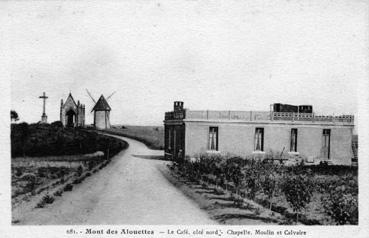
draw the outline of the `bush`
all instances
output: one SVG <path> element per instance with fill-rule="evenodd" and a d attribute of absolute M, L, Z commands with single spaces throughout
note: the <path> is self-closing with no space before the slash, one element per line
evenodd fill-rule
<path fill-rule="evenodd" d="M 322 198 L 323 206 L 326 213 L 332 217 L 332 218 L 338 225 L 353 224 L 355 225 L 358 224 L 358 198 L 352 194 L 347 192 L 344 186 L 340 186 L 335 189 L 327 196 Z"/>
<path fill-rule="evenodd" d="M 204 183 L 215 185 L 214 193 L 223 193 L 224 189 L 230 191 L 232 197 L 235 194 L 252 199 L 266 207 L 283 214 L 291 207 L 296 216 L 297 222 L 299 218 L 299 213 L 305 209 L 312 199 L 314 191 L 323 194 L 333 191 L 338 187 L 343 186 L 345 196 L 341 195 L 341 200 L 333 197 L 329 200 L 333 200 L 341 205 L 327 205 L 327 207 L 336 207 L 336 208 L 327 208 L 330 214 L 347 214 L 342 219 L 351 224 L 357 223 L 358 216 L 357 207 L 358 182 L 357 179 L 357 169 L 344 166 L 305 166 L 302 164 L 291 166 L 286 166 L 273 162 L 281 156 L 277 154 L 268 155 L 268 160 L 255 160 L 251 158 L 233 158 L 228 155 L 227 156 L 202 154 L 194 158 L 187 158 L 183 161 L 177 163 L 173 162 L 169 167 L 173 172 L 177 172 L 179 176 L 183 176 L 189 181 L 197 183 L 201 185 Z M 284 199 L 291 206 L 285 206 Z M 338 207 L 342 211 L 336 211 Z M 273 205 L 274 199 L 277 204 Z"/>
<path fill-rule="evenodd" d="M 293 210 L 296 214 L 296 221 L 298 221 L 298 212 L 305 208 L 308 203 L 310 203 L 311 197 L 312 197 L 312 193 L 313 185 L 311 180 L 308 176 L 300 174 L 300 175 L 285 176 L 284 179 L 282 186 L 282 190 L 284 193 L 287 201 L 291 206 Z"/>
<path fill-rule="evenodd" d="M 63 177 L 67 174 L 67 168 L 63 167 L 60 167 L 56 172 L 58 178 Z"/>
<path fill-rule="evenodd" d="M 48 194 L 44 196 L 42 200 L 47 204 L 50 204 L 54 202 L 54 198 Z"/>
<path fill-rule="evenodd" d="M 21 167 L 15 169 L 15 172 L 16 170 L 15 175 L 18 177 L 22 176 L 24 168 L 19 168 Z"/>
<path fill-rule="evenodd" d="M 57 191 L 52 195 L 57 196 L 61 196 L 63 192 L 63 190 L 59 190 Z"/>
<path fill-rule="evenodd" d="M 51 123 L 51 126 L 57 128 L 63 128 L 63 125 L 61 121 L 55 121 Z"/>
<path fill-rule="evenodd" d="M 44 202 L 41 200 L 40 202 L 36 204 L 36 208 L 43 208 L 45 206 L 45 202 Z"/>
<path fill-rule="evenodd" d="M 77 176 L 81 176 L 83 172 L 83 170 L 82 166 L 78 166 L 77 171 Z"/>
<path fill-rule="evenodd" d="M 27 181 L 25 188 L 26 191 L 30 192 L 34 190 L 35 188 L 36 182 L 37 180 L 36 176 L 32 173 L 25 173 L 18 179 L 25 181 Z"/>
<path fill-rule="evenodd" d="M 93 161 L 88 161 L 87 166 L 88 166 L 88 170 L 92 170 L 95 165 L 95 162 Z"/>
<path fill-rule="evenodd" d="M 263 192 L 266 196 L 267 195 L 269 202 L 269 209 L 272 209 L 272 205 L 273 203 L 272 201 L 277 189 L 278 181 L 275 173 L 269 173 L 269 174 L 262 176 L 260 180 L 260 184 L 263 190 Z"/>
<path fill-rule="evenodd" d="M 50 204 L 54 202 L 54 198 L 48 194 L 46 194 L 41 200 L 41 202 L 40 200 L 38 204 L 37 202 L 36 208 L 43 208 L 46 204 Z"/>
<path fill-rule="evenodd" d="M 64 187 L 64 191 L 72 191 L 73 187 L 73 185 L 69 183 Z"/>
<path fill-rule="evenodd" d="M 78 178 L 74 180 L 73 183 L 73 184 L 77 184 L 81 183 L 81 179 Z"/>

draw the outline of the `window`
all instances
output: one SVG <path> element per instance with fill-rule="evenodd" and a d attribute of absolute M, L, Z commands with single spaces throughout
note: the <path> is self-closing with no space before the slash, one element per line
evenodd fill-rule
<path fill-rule="evenodd" d="M 328 158 L 329 160 L 330 156 L 330 140 L 331 130 L 329 129 L 323 129 L 323 144 L 322 146 L 323 158 Z"/>
<path fill-rule="evenodd" d="M 264 144 L 263 146 L 264 140 L 264 128 L 256 128 L 255 131 L 255 143 L 254 150 L 257 151 L 264 151 Z"/>
<path fill-rule="evenodd" d="M 213 150 L 217 151 L 218 149 L 218 127 L 210 127 L 209 130 L 209 143 L 208 148 L 209 150 Z"/>
<path fill-rule="evenodd" d="M 297 152 L 297 130 L 298 129 L 295 128 L 291 129 L 290 147 L 290 151 L 293 152 Z"/>

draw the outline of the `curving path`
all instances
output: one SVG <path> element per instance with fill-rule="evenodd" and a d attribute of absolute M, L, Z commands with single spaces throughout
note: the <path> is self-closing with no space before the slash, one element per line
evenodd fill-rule
<path fill-rule="evenodd" d="M 54 224 L 64 225 L 71 224 L 75 225 L 82 224 L 148 224 L 153 225 L 182 224 L 186 225 L 215 224 L 215 221 L 209 219 L 206 213 L 200 209 L 197 205 L 178 190 L 163 177 L 158 167 L 164 167 L 167 162 L 163 161 L 144 159 L 133 155 L 162 155 L 163 151 L 150 150 L 143 143 L 124 137 L 114 136 L 123 139 L 129 143 L 129 148 L 117 155 L 109 165 L 84 181 L 80 184 L 74 187 L 73 191 L 64 193 L 62 197 L 56 199 L 54 203 L 42 209 L 34 209 L 21 219 L 20 224 Z"/>

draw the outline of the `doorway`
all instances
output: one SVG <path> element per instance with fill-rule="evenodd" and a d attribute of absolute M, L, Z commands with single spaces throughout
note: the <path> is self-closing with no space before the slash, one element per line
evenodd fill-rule
<path fill-rule="evenodd" d="M 331 130 L 329 129 L 323 129 L 323 138 L 322 153 L 323 158 L 328 159 L 329 161 L 330 157 L 330 144 Z"/>
<path fill-rule="evenodd" d="M 67 120 L 66 119 L 67 124 L 66 122 L 67 127 L 74 127 L 75 123 L 74 125 L 75 119 L 75 115 L 76 115 L 74 111 L 73 110 L 69 110 L 66 114 Z"/>

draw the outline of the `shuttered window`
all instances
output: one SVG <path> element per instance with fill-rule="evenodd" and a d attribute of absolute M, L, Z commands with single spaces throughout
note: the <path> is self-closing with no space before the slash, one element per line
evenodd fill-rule
<path fill-rule="evenodd" d="M 254 150 L 257 151 L 264 151 L 264 128 L 256 128 L 255 131 L 255 141 Z"/>
<path fill-rule="evenodd" d="M 218 149 L 218 127 L 210 127 L 209 130 L 209 141 L 208 148 L 209 150 L 213 150 L 217 151 Z"/>
<path fill-rule="evenodd" d="M 297 152 L 297 132 L 298 132 L 296 128 L 292 128 L 294 129 L 291 129 L 290 147 L 290 151 L 293 152 Z"/>

